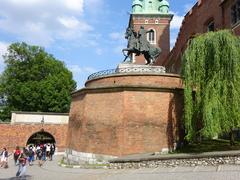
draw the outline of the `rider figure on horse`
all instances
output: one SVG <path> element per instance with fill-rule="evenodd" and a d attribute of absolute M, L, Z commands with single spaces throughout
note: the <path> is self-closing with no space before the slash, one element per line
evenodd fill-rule
<path fill-rule="evenodd" d="M 139 31 L 138 33 L 139 47 L 139 51 L 141 52 L 145 51 L 149 51 L 150 47 L 150 43 L 147 41 L 146 34 L 152 31 L 146 31 L 143 26 L 141 26 Z"/>
<path fill-rule="evenodd" d="M 137 34 L 132 27 L 128 27 L 126 32 L 125 34 L 125 38 L 128 39 L 128 49 L 133 50 L 139 50 L 139 49 L 138 35 Z"/>
<path fill-rule="evenodd" d="M 146 31 L 143 26 L 141 26 L 139 31 L 137 34 L 134 30 L 133 27 L 128 27 L 125 34 L 125 38 L 128 39 L 128 44 L 127 48 L 122 50 L 125 56 L 124 63 L 129 56 L 132 60 L 132 55 L 134 52 L 136 56 L 138 56 L 142 53 L 147 61 L 147 64 L 153 64 L 159 55 L 161 51 L 161 49 L 157 47 L 152 46 L 148 41 L 146 37 L 146 34 L 152 30 Z M 126 56 L 125 53 L 126 50 L 128 52 Z"/>

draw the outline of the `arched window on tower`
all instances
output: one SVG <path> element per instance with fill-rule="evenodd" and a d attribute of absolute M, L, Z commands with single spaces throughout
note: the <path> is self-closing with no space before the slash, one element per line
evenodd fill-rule
<path fill-rule="evenodd" d="M 151 30 L 148 30 L 147 36 L 147 40 L 148 40 L 150 44 L 156 44 L 156 31 L 153 29 L 149 29 Z"/>

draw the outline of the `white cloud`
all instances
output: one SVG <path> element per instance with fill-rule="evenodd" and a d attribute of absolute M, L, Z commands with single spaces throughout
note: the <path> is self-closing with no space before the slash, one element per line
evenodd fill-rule
<path fill-rule="evenodd" d="M 12 5 L 25 6 L 30 5 L 37 4 L 41 2 L 41 0 L 20 0 L 22 1 L 16 0 L 9 0 L 9 3 L 14 4 Z"/>
<path fill-rule="evenodd" d="M 73 74 L 75 76 L 77 76 L 79 74 L 84 74 L 88 73 L 87 74 L 91 73 L 95 73 L 97 71 L 92 67 L 81 67 L 78 65 L 69 65 L 67 66 Z"/>
<path fill-rule="evenodd" d="M 67 28 L 70 29 L 74 29 L 80 24 L 78 20 L 76 19 L 78 18 L 72 17 L 60 17 L 59 16 L 58 21 Z"/>
<path fill-rule="evenodd" d="M 83 2 L 84 4 L 83 0 L 59 0 L 61 1 L 59 2 L 63 1 L 64 4 L 71 10 L 79 11 L 82 12 L 83 10 Z"/>
<path fill-rule="evenodd" d="M 175 12 L 171 12 L 171 14 L 174 14 L 173 20 L 171 21 L 170 28 L 171 33 L 170 46 L 171 50 L 173 48 L 178 34 L 178 32 L 182 24 L 182 22 L 184 18 L 184 16 L 178 15 L 179 14 Z"/>
<path fill-rule="evenodd" d="M 0 64 L 2 61 L 3 63 L 3 58 L 2 57 L 7 51 L 7 47 L 8 49 L 9 44 L 5 42 L 0 42 L 0 57 L 1 59 L 2 58 L 1 60 L 0 58 Z"/>
<path fill-rule="evenodd" d="M 103 11 L 103 9 L 104 1 L 102 0 L 85 0 L 84 3 L 85 8 L 89 10 L 88 11 L 92 14 L 98 14 L 98 13 Z"/>
<path fill-rule="evenodd" d="M 0 72 L 3 71 L 4 67 L 4 61 L 2 56 L 7 52 L 7 47 L 8 49 L 9 44 L 5 42 L 1 42 L 0 40 Z"/>
<path fill-rule="evenodd" d="M 73 74 L 78 74 L 82 73 L 82 68 L 78 65 L 68 65 L 68 67 Z"/>
<path fill-rule="evenodd" d="M 96 49 L 96 54 L 98 55 L 102 55 L 103 53 L 103 49 L 99 48 Z"/>
<path fill-rule="evenodd" d="M 83 18 L 84 12 L 84 0 L 20 0 L 1 0 L 0 17 L 0 30 L 9 33 L 13 34 L 20 41 L 25 41 L 28 43 L 32 43 L 44 46 L 49 46 L 57 40 L 73 40 L 73 36 L 76 41 L 83 39 L 83 34 L 91 34 L 87 32 L 93 31 L 93 27 Z M 85 37 L 84 36 L 85 40 L 90 37 Z"/>
<path fill-rule="evenodd" d="M 173 20 L 171 22 L 171 27 L 170 25 L 171 29 L 178 29 L 182 26 L 181 25 L 184 18 L 184 16 L 181 16 L 176 13 L 172 12 L 174 15 Z"/>

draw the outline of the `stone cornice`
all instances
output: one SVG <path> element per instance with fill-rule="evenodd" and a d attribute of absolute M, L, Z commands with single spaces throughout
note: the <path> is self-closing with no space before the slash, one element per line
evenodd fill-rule
<path fill-rule="evenodd" d="M 183 91 L 183 88 L 173 87 L 167 87 L 153 86 L 149 86 L 131 85 L 115 85 L 111 86 L 103 87 L 83 88 L 81 89 L 72 93 L 73 98 L 74 97 L 80 94 L 83 94 L 87 92 L 90 93 L 103 93 L 114 92 L 131 91 L 141 91 L 158 92 L 168 92 Z"/>
<path fill-rule="evenodd" d="M 28 114 L 32 115 L 30 114 L 37 115 L 58 115 L 67 116 L 70 114 L 68 113 L 61 113 L 47 112 L 31 112 L 17 111 L 12 111 L 12 113 L 21 114 Z"/>
<path fill-rule="evenodd" d="M 158 17 L 163 18 L 168 18 L 172 19 L 174 15 L 172 14 L 153 14 L 155 13 L 151 14 L 149 14 L 145 13 L 147 14 L 142 13 L 140 14 L 131 14 L 130 18 L 131 17 L 155 17 L 160 18 Z"/>

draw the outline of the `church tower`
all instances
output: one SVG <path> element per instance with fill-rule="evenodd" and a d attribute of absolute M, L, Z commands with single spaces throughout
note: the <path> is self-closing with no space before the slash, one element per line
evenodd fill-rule
<path fill-rule="evenodd" d="M 169 4 L 167 0 L 133 0 L 132 9 L 132 11 L 129 22 L 129 26 L 133 27 L 136 32 L 138 32 L 141 26 L 143 26 L 145 30 L 150 31 L 147 35 L 147 40 L 153 45 L 161 48 L 161 53 L 158 59 L 157 60 L 156 65 L 162 65 L 162 63 L 167 57 L 170 52 L 170 23 L 173 17 L 173 15 L 169 13 Z M 137 64 L 145 64 L 145 60 L 143 56 L 134 56 L 133 58 L 133 62 Z"/>

